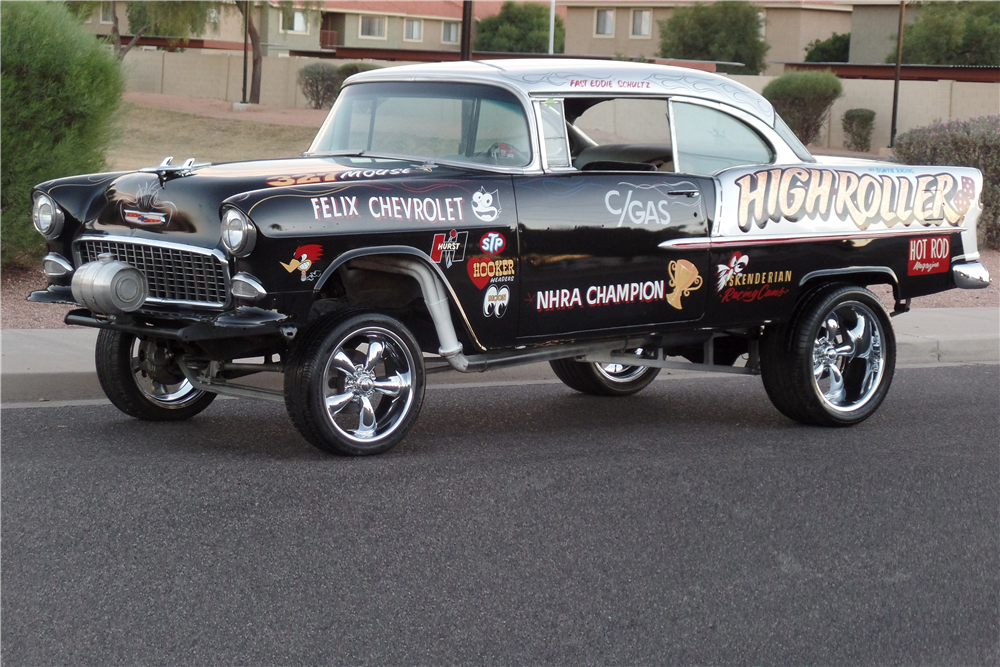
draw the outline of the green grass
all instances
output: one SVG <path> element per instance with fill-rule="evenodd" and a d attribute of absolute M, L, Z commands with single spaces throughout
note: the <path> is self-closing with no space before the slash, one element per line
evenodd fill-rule
<path fill-rule="evenodd" d="M 157 165 L 167 156 L 173 156 L 175 164 L 192 157 L 198 162 L 216 163 L 255 159 L 295 157 L 307 149 L 316 132 L 316 128 L 268 124 L 249 121 L 213 118 L 124 103 L 119 120 L 119 130 L 107 153 L 108 169 L 112 171 L 128 170 Z"/>

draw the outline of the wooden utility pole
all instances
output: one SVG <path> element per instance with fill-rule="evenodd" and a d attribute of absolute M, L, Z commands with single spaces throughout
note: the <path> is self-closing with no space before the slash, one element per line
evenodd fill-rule
<path fill-rule="evenodd" d="M 461 50 L 460 59 L 464 61 L 471 60 L 471 37 L 473 18 L 473 4 L 472 0 L 464 0 L 463 5 L 462 33 L 461 38 Z"/>
<path fill-rule="evenodd" d="M 897 130 L 897 119 L 899 88 L 900 82 L 904 24 L 905 2 L 901 0 L 899 10 L 899 19 L 897 39 L 897 49 L 895 69 L 895 75 L 891 124 L 889 148 L 893 148 Z"/>

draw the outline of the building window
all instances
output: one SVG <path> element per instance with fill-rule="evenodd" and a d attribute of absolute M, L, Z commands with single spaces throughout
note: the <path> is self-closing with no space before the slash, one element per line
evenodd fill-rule
<path fill-rule="evenodd" d="M 374 16 L 361 16 L 360 37 L 365 38 L 382 39 L 386 39 L 386 18 Z"/>
<path fill-rule="evenodd" d="M 632 22 L 631 37 L 650 37 L 651 33 L 651 10 L 633 10 L 632 15 Z"/>
<path fill-rule="evenodd" d="M 113 20 L 110 5 L 110 3 L 101 3 L 101 10 L 100 23 L 105 24 L 112 24 Z"/>
<path fill-rule="evenodd" d="M 280 31 L 287 33 L 297 33 L 308 34 L 308 27 L 305 12 L 291 9 L 286 9 L 281 12 L 281 20 Z"/>
<path fill-rule="evenodd" d="M 404 41 L 415 41 L 417 42 L 422 41 L 422 21 L 418 19 L 406 19 L 405 22 Z"/>
<path fill-rule="evenodd" d="M 441 41 L 444 43 L 459 43 L 460 28 L 460 24 L 453 22 L 446 22 L 442 24 L 442 37 Z"/>
<path fill-rule="evenodd" d="M 614 23 L 615 15 L 614 17 L 615 10 L 611 9 L 597 9 L 596 14 L 595 35 L 609 37 L 614 35 L 615 27 Z"/>

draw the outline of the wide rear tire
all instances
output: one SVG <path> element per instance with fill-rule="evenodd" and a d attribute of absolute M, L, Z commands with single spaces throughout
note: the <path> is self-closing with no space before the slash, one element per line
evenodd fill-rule
<path fill-rule="evenodd" d="M 821 291 L 811 297 L 791 324 L 767 327 L 761 347 L 761 371 L 764 387 L 776 408 L 789 418 L 803 423 L 835 427 L 849 426 L 867 419 L 879 408 L 888 391 L 893 377 L 896 357 L 896 344 L 890 318 L 880 300 L 867 289 L 854 286 L 835 286 Z"/>
<path fill-rule="evenodd" d="M 582 362 L 567 358 L 548 362 L 559 379 L 570 388 L 583 393 L 601 396 L 627 396 L 637 393 L 647 387 L 659 373 L 660 369 L 647 366 Z M 636 350 L 637 361 L 641 360 L 642 350 Z"/>

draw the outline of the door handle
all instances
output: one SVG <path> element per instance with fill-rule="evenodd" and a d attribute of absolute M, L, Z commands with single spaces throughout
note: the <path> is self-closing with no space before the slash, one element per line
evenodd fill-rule
<path fill-rule="evenodd" d="M 667 195 L 675 196 L 679 196 L 684 195 L 690 198 L 700 195 L 700 191 L 696 189 L 692 190 L 680 190 L 668 191 Z"/>

